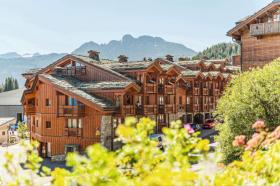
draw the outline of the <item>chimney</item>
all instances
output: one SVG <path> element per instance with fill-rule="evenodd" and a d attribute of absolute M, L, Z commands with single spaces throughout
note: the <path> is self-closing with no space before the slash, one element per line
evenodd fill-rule
<path fill-rule="evenodd" d="M 100 61 L 99 54 L 99 52 L 93 50 L 89 50 L 91 51 L 88 51 L 89 57 L 94 60 L 99 61 Z"/>
<path fill-rule="evenodd" d="M 165 56 L 166 60 L 173 62 L 174 62 L 173 58 L 174 56 L 168 54 L 168 55 Z"/>
<path fill-rule="evenodd" d="M 128 62 L 128 57 L 124 55 L 120 55 L 118 58 L 120 63 Z"/>

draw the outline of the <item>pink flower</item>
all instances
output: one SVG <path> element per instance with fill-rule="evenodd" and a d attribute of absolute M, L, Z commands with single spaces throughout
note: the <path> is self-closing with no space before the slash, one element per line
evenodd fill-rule
<path fill-rule="evenodd" d="M 252 126 L 252 128 L 257 130 L 262 129 L 263 129 L 265 128 L 265 124 L 263 120 L 257 120 Z"/>
<path fill-rule="evenodd" d="M 243 135 L 239 135 L 241 136 L 236 136 L 234 141 L 232 143 L 233 146 L 236 147 L 244 146 L 245 144 L 245 138 L 247 138 Z"/>
<path fill-rule="evenodd" d="M 250 139 L 247 143 L 245 150 L 250 150 L 257 147 L 259 144 L 262 138 L 262 135 L 258 133 L 255 133 L 252 138 L 253 139 Z"/>
<path fill-rule="evenodd" d="M 184 126 L 184 127 L 187 131 L 190 135 L 191 134 L 195 132 L 193 128 L 192 129 L 191 125 L 187 124 L 185 125 Z"/>

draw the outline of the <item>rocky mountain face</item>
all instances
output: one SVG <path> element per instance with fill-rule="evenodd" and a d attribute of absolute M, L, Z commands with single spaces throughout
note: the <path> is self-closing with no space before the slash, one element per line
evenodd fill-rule
<path fill-rule="evenodd" d="M 78 54 L 87 55 L 87 51 L 91 50 L 95 50 L 100 52 L 101 58 L 111 59 L 115 59 L 121 54 L 128 56 L 130 60 L 141 60 L 145 57 L 149 57 L 153 58 L 162 57 L 166 55 L 166 54 L 170 54 L 176 57 L 191 57 L 197 54 L 195 51 L 189 48 L 188 48 L 181 44 L 166 41 L 160 37 L 142 36 L 135 38 L 130 35 L 125 35 L 121 40 L 117 41 L 118 40 L 113 40 L 106 44 L 98 44 L 92 41 L 85 43 L 71 53 Z"/>

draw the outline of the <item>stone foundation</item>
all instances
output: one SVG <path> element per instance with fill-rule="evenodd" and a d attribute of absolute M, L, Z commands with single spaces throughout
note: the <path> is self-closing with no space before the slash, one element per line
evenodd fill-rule
<path fill-rule="evenodd" d="M 101 144 L 105 147 L 110 150 L 112 149 L 112 131 L 111 116 L 102 116 L 101 123 L 101 134 L 100 138 L 101 140 Z"/>

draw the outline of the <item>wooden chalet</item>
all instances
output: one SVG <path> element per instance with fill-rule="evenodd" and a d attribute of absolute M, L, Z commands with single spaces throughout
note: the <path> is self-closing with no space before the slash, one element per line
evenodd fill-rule
<path fill-rule="evenodd" d="M 227 35 L 233 38 L 236 42 L 240 44 L 241 48 L 241 54 L 240 57 L 234 56 L 233 63 L 239 64 L 240 62 L 243 71 L 249 70 L 254 67 L 261 67 L 266 64 L 279 57 L 280 57 L 280 0 L 275 0 L 254 14 L 243 19 L 237 22 L 236 23 L 235 27 L 228 31 Z"/>
<path fill-rule="evenodd" d="M 89 145 L 95 143 L 100 143 L 109 149 L 115 149 L 116 145 L 113 141 L 116 127 L 128 116 L 135 116 L 139 118 L 145 116 L 154 119 L 157 123 L 155 133 L 160 133 L 163 127 L 168 127 L 170 122 L 179 119 L 186 123 L 197 123 L 202 124 L 207 118 L 211 118 L 212 113 L 215 109 L 218 100 L 231 76 L 226 66 L 226 61 L 185 61 L 175 62 L 170 54 L 167 59 L 157 59 L 153 61 L 128 61 L 127 56 L 121 55 L 118 61 L 100 60 L 98 52 L 90 51 L 89 56 L 67 55 L 47 67 L 40 69 L 34 69 L 23 74 L 26 79 L 26 89 L 23 94 L 22 101 L 30 129 L 31 138 L 40 141 L 39 153 L 44 157 L 63 158 L 67 152 L 82 151 Z"/>

